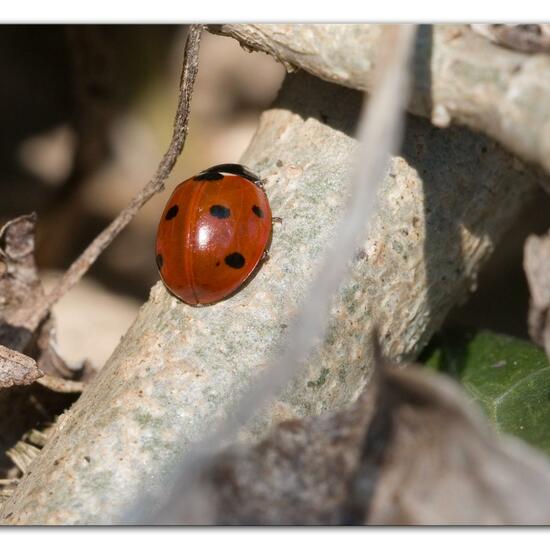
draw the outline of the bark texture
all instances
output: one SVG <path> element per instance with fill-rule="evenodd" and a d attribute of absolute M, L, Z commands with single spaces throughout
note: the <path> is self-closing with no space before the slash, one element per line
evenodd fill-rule
<path fill-rule="evenodd" d="M 537 163 L 550 173 L 550 56 L 543 54 L 531 55 L 498 46 L 464 25 L 422 25 L 418 34 L 414 70 L 415 83 L 409 108 L 412 113 L 428 117 L 436 125 L 445 127 L 454 122 L 485 133 L 525 160 Z M 288 69 L 299 68 L 326 80 L 356 89 L 371 91 L 375 69 L 374 51 L 382 33 L 382 26 L 362 24 L 336 25 L 261 24 L 257 25 L 230 24 L 210 26 L 209 30 L 236 38 L 246 49 L 266 52 L 282 62 Z"/>
<path fill-rule="evenodd" d="M 275 226 L 269 260 L 250 283 L 234 297 L 210 307 L 190 308 L 173 297 L 158 282 L 134 323 L 96 379 L 92 381 L 71 411 L 62 416 L 54 433 L 11 498 L 0 510 L 0 522 L 26 524 L 99 524 L 116 522 L 136 496 L 160 486 L 175 460 L 219 418 L 252 378 L 283 347 L 286 327 L 298 308 L 341 214 L 357 144 L 353 136 L 362 97 L 360 93 L 302 74 L 288 77 L 275 107 L 263 113 L 260 126 L 242 161 L 264 179 L 274 215 L 283 217 L 283 224 Z M 489 139 L 462 128 L 437 129 L 421 118 L 408 119 L 403 151 L 392 159 L 379 196 L 379 211 L 355 257 L 350 277 L 334 299 L 328 333 L 304 371 L 242 437 L 256 439 L 276 421 L 334 410 L 352 402 L 361 393 L 371 373 L 372 361 L 369 334 L 375 325 L 379 327 L 384 354 L 394 359 L 412 358 L 440 324 L 448 311 L 475 282 L 476 274 L 541 177 Z"/>

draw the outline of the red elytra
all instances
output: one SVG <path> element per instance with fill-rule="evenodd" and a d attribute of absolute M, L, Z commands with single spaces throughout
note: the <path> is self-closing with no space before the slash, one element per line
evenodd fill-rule
<path fill-rule="evenodd" d="M 165 285 L 171 293 L 189 305 L 205 305 L 217 302 L 235 293 L 255 271 L 265 254 L 270 242 L 272 229 L 272 215 L 269 203 L 259 178 L 239 164 L 225 164 L 212 167 L 178 185 L 165 206 L 158 228 L 156 243 L 156 257 L 160 275 Z"/>

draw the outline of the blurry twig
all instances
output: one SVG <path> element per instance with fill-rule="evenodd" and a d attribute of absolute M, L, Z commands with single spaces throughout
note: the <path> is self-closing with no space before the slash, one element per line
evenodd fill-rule
<path fill-rule="evenodd" d="M 183 148 L 188 132 L 188 124 L 190 109 L 190 102 L 198 69 L 198 55 L 202 25 L 190 25 L 185 48 L 178 103 L 171 142 L 159 165 L 155 174 L 152 178 L 124 210 L 122 210 L 115 220 L 96 237 L 65 273 L 55 288 L 46 295 L 30 310 L 23 310 L 17 320 L 17 325 L 27 328 L 32 332 L 44 318 L 55 303 L 78 282 L 99 256 L 128 224 L 143 205 L 155 194 L 163 190 L 165 181 L 176 162 Z"/>
<path fill-rule="evenodd" d="M 218 427 L 190 450 L 185 459 L 177 467 L 177 479 L 172 481 L 164 502 L 160 503 L 157 514 L 151 511 L 150 500 L 140 502 L 125 520 L 131 523 L 147 522 L 170 524 L 181 522 L 182 517 L 190 518 L 189 510 L 182 510 L 182 492 L 191 490 L 207 457 L 218 450 L 221 442 L 234 440 L 238 432 L 268 400 L 278 393 L 296 374 L 301 365 L 324 334 L 328 322 L 330 302 L 347 272 L 355 250 L 357 239 L 362 235 L 374 212 L 379 185 L 382 181 L 391 154 L 398 146 L 402 136 L 403 115 L 409 92 L 409 65 L 416 28 L 413 24 L 387 27 L 379 51 L 379 72 L 374 90 L 363 111 L 359 132 L 358 167 L 352 182 L 347 209 L 330 250 L 326 254 L 324 263 L 310 289 L 301 309 L 288 332 L 291 336 L 284 351 L 248 389 Z M 191 521 L 202 523 L 206 518 L 193 517 Z"/>

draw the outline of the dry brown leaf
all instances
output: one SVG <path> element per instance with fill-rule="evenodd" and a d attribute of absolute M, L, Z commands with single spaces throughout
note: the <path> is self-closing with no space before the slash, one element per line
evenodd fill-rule
<path fill-rule="evenodd" d="M 30 308 L 37 299 L 43 295 L 43 290 L 39 280 L 34 259 L 35 241 L 36 214 L 28 214 L 9 221 L 0 229 L 0 343 L 14 350 L 22 352 L 28 344 L 32 337 L 30 332 L 17 323 L 17 315 L 23 309 Z"/>
<path fill-rule="evenodd" d="M 93 371 L 87 363 L 80 369 L 70 369 L 58 354 L 55 347 L 55 326 L 52 316 L 47 316 L 33 334 L 19 322 L 36 306 L 38 301 L 44 297 L 44 290 L 38 275 L 34 258 L 35 248 L 36 217 L 34 213 L 13 219 L 0 228 L 0 344 L 17 353 L 18 363 L 26 365 L 36 361 L 39 371 L 61 379 L 88 379 Z M 6 361 L 10 360 L 3 351 L 0 355 Z M 27 377 L 23 383 L 29 384 L 32 380 Z M 23 353 L 28 356 L 28 361 L 24 359 Z M 35 379 L 39 376 L 33 370 Z"/>
<path fill-rule="evenodd" d="M 35 360 L 21 353 L 12 350 L 0 344 L 0 388 L 6 388 L 15 385 L 26 385 L 30 384 L 42 376 L 44 374 L 38 367 Z"/>
<path fill-rule="evenodd" d="M 75 400 L 74 394 L 82 391 L 84 382 L 72 380 L 89 378 L 91 370 L 88 364 L 77 370 L 69 368 L 55 350 L 55 327 L 53 319 L 49 316 L 40 324 L 34 334 L 17 322 L 23 312 L 31 310 L 44 293 L 34 260 L 35 244 L 36 214 L 30 214 L 13 219 L 0 228 L 0 476 L 12 478 L 20 472 L 12 467 L 14 460 L 20 471 L 21 454 L 17 446 L 24 435 L 30 428 L 47 426 Z M 32 383 L 40 379 L 40 385 Z"/>
<path fill-rule="evenodd" d="M 540 454 L 517 440 L 496 435 L 459 386 L 448 378 L 412 367 L 406 370 L 384 369 L 364 395 L 349 409 L 336 415 L 286 422 L 278 426 L 264 442 L 249 449 L 241 448 L 225 453 L 205 473 L 206 491 L 201 499 L 189 501 L 190 517 L 182 518 L 186 523 L 246 524 L 550 524 L 550 463 Z M 207 502 L 200 518 L 191 514 L 197 502 Z"/>
<path fill-rule="evenodd" d="M 545 236 L 530 236 L 526 241 L 524 251 L 524 267 L 531 295 L 531 299 L 528 320 L 530 337 L 537 343 L 545 347 L 546 353 L 550 358 L 550 233 Z"/>
<path fill-rule="evenodd" d="M 97 371 L 88 360 L 84 361 L 79 367 L 69 367 L 63 358 L 57 353 L 56 340 L 56 327 L 53 317 L 49 316 L 39 327 L 35 350 L 38 365 L 45 374 L 60 381 L 78 382 L 83 388 L 85 384 L 94 377 Z M 46 386 L 54 389 L 53 385 Z"/>
<path fill-rule="evenodd" d="M 450 524 L 470 525 L 479 524 L 550 524 L 550 463 L 544 455 L 515 438 L 497 435 L 484 417 L 457 383 L 441 375 L 410 369 L 387 372 L 376 416 L 389 427 L 390 436 L 379 465 L 377 485 L 366 521 L 372 524 L 413 524 L 417 525 Z M 368 430 L 375 430 L 377 424 L 376 419 Z"/>

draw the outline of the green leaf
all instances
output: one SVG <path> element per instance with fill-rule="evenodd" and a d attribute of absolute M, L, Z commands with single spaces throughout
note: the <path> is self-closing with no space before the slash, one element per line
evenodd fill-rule
<path fill-rule="evenodd" d="M 464 330 L 447 332 L 436 336 L 425 351 L 421 359 L 427 367 L 446 373 L 459 380 L 470 394 L 483 408 L 499 430 L 519 437 L 550 454 L 550 364 L 543 350 L 529 342 L 485 331 Z"/>

